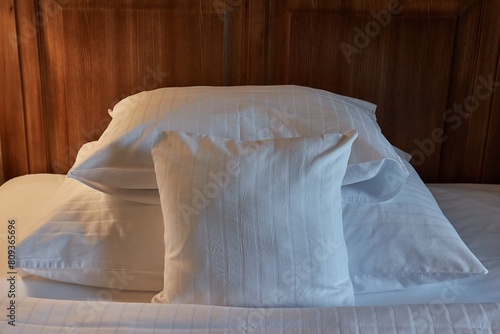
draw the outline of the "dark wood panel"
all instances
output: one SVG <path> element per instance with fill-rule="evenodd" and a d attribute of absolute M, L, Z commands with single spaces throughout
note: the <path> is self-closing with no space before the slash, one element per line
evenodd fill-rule
<path fill-rule="evenodd" d="M 245 44 L 241 48 L 243 51 L 241 64 L 242 62 L 241 77 L 233 79 L 233 82 L 240 82 L 240 84 L 260 85 L 266 83 L 265 74 L 266 59 L 267 17 L 267 7 L 265 1 L 248 1 L 247 5 L 245 21 L 246 28 L 245 35 L 245 40 L 241 39 Z M 236 0 L 236 3 L 243 3 L 243 0 Z M 230 55 L 235 54 L 231 50 Z"/>
<path fill-rule="evenodd" d="M 77 79 L 70 76 L 66 71 L 67 58 L 66 57 L 66 45 L 61 35 L 64 30 L 63 19 L 63 11 L 59 4 L 53 0 L 41 0 L 38 4 L 38 12 L 40 12 L 45 8 L 44 12 L 49 12 L 51 16 L 46 16 L 44 24 L 39 27 L 40 61 L 40 73 L 42 80 L 42 98 L 43 104 L 44 126 L 47 130 L 46 136 L 46 140 L 48 151 L 48 160 L 51 172 L 66 172 L 61 166 L 70 165 L 69 161 L 70 151 L 75 151 L 76 149 L 69 146 L 68 137 L 68 122 L 73 122 L 75 116 L 77 111 L 70 110 L 66 102 L 66 91 L 67 83 Z M 82 85 L 87 85 L 87 82 L 81 82 Z M 71 117 L 66 113 L 71 112 Z M 87 112 L 87 117 L 92 117 Z M 74 35 L 75 40 L 79 38 Z"/>
<path fill-rule="evenodd" d="M 480 33 L 478 40 L 478 54 L 474 76 L 474 86 L 469 95 L 474 102 L 470 104 L 472 108 L 469 119 L 470 124 L 464 151 L 464 162 L 462 166 L 460 179 L 466 182 L 493 182 L 500 183 L 499 168 L 500 168 L 499 149 L 500 140 L 498 136 L 500 125 L 498 96 L 500 88 L 500 68 L 500 27 L 498 20 L 500 13 L 500 1 L 487 0 L 482 3 L 482 11 Z M 477 101 L 477 109 L 473 105 Z"/>
<path fill-rule="evenodd" d="M 137 11 L 138 10 L 162 10 L 184 12 L 198 12 L 201 10 L 207 13 L 211 12 L 216 13 L 231 12 L 234 8 L 239 6 L 243 2 L 237 0 L 229 2 L 221 1 L 211 1 L 189 0 L 178 1 L 152 0 L 54 0 L 54 7 L 58 5 L 67 9 L 94 10 L 104 10 L 108 9 L 115 10 L 120 9 Z"/>
<path fill-rule="evenodd" d="M 400 11 L 396 14 L 402 16 L 435 17 L 456 17 L 475 0 L 451 0 L 435 1 L 413 0 L 374 0 L 354 1 L 332 0 L 270 0 L 270 9 L 276 6 L 281 6 L 291 12 L 304 14 L 308 13 L 325 14 L 333 14 L 345 16 L 360 15 L 372 15 L 373 12 L 387 11 Z M 275 13 L 270 13 L 271 18 Z"/>
<path fill-rule="evenodd" d="M 164 2 L 147 0 L 141 1 L 85 1 L 41 0 L 41 6 L 52 8 L 53 18 L 43 27 L 41 35 L 42 72 L 44 76 L 44 108 L 48 127 L 54 129 L 48 136 L 51 160 L 51 170 L 55 172 L 66 172 L 72 164 L 81 145 L 88 141 L 97 139 L 110 121 L 107 111 L 120 99 L 140 91 L 170 86 L 241 84 L 244 80 L 244 49 L 246 32 L 245 5 L 221 9 L 200 1 L 176 1 Z"/>
<path fill-rule="evenodd" d="M 23 98 L 24 103 L 26 136 L 28 150 L 29 172 L 34 173 L 46 172 L 48 168 L 48 159 L 45 135 L 46 131 L 45 126 L 40 126 L 44 121 L 42 101 L 42 92 L 38 40 L 36 31 L 38 26 L 41 26 L 46 18 L 34 16 L 35 8 L 35 2 L 31 1 L 17 1 L 17 12 L 18 30 L 20 38 L 19 50 Z"/>
<path fill-rule="evenodd" d="M 490 111 L 491 115 L 489 120 L 487 142 L 485 148 L 485 157 L 481 164 L 483 171 L 481 181 L 485 183 L 496 183 L 500 184 L 500 56 L 497 60 L 498 66 L 496 72 L 496 76 L 494 80 L 495 86 L 492 95 L 492 101 Z M 498 44 L 500 46 L 500 39 Z"/>
<path fill-rule="evenodd" d="M 142 90 L 166 86 L 208 85 L 275 84 L 292 83 L 316 87 L 372 101 L 378 105 L 378 118 L 383 131 L 392 142 L 415 155 L 414 163 L 426 181 L 475 182 L 499 182 L 500 108 L 498 88 L 485 91 L 486 81 L 499 81 L 500 27 L 497 22 L 500 11 L 500 3 L 495 0 L 447 0 L 430 2 L 422 0 L 329 0 L 182 1 L 144 0 L 8 0 L 1 3 L 0 42 L 0 69 L 5 78 L 0 84 L 0 130 L 6 177 L 41 171 L 64 172 L 71 166 L 78 150 L 84 142 L 97 139 L 110 121 L 107 110 L 122 98 Z M 464 104 L 471 103 L 478 91 L 482 96 L 477 107 L 470 113 L 463 111 Z"/>
<path fill-rule="evenodd" d="M 467 95 L 470 85 L 463 77 L 469 78 L 474 69 L 474 63 L 470 60 L 474 56 L 480 7 L 477 1 L 444 1 L 440 2 L 406 1 L 352 1 L 348 3 L 339 1 L 270 1 L 268 79 L 272 83 L 293 83 L 321 88 L 342 94 L 368 100 L 378 105 L 377 114 L 382 130 L 391 142 L 414 154 L 413 162 L 424 179 L 431 182 L 439 180 L 443 137 L 444 117 L 449 101 Z"/>
<path fill-rule="evenodd" d="M 459 180 L 463 180 L 462 170 L 465 157 L 465 148 L 470 124 L 468 114 L 464 106 L 464 102 L 473 90 L 475 80 L 478 80 L 474 77 L 478 53 L 478 44 L 479 24 L 481 15 L 481 1 L 476 1 L 459 14 L 457 21 L 457 32 L 455 37 L 454 56 L 452 67 L 452 72 L 450 78 L 450 86 L 448 97 L 447 107 L 443 114 L 444 128 L 446 134 L 441 153 L 441 159 L 439 181 L 444 182 L 454 182 Z"/>
<path fill-rule="evenodd" d="M 18 175 L 21 175 L 29 172 L 28 156 L 28 149 L 26 139 L 24 111 L 22 91 L 22 86 L 19 59 L 19 52 L 17 47 L 19 38 L 16 27 L 16 8 L 13 0 L 0 1 L 0 73 L 2 73 L 2 78 L 0 81 L 0 89 L 2 97 L 0 100 L 0 130 L 3 166 L 4 170 L 4 177 L 8 179 Z"/>

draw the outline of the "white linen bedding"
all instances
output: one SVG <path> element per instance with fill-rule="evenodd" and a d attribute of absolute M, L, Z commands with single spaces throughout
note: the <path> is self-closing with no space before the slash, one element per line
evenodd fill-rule
<path fill-rule="evenodd" d="M 16 326 L 15 331 L 5 323 L 0 323 L 0 333 L 31 332 L 43 328 L 49 330 L 66 327 L 69 334 L 72 327 L 80 327 L 84 324 L 89 333 L 99 327 L 102 333 L 113 332 L 117 329 L 128 331 L 132 326 L 138 333 L 150 331 L 151 327 L 168 328 L 197 329 L 201 332 L 214 332 L 228 328 L 251 332 L 266 328 L 268 332 L 287 330 L 294 333 L 298 328 L 323 331 L 342 330 L 349 332 L 417 332 L 419 328 L 437 326 L 434 332 L 500 332 L 500 246 L 497 240 L 500 233 L 500 185 L 433 184 L 428 186 L 446 215 L 453 224 L 466 244 L 489 270 L 489 274 L 445 283 L 424 285 L 391 292 L 355 295 L 355 308 L 293 309 L 249 309 L 203 306 L 175 305 L 149 305 L 153 292 L 119 291 L 58 282 L 31 276 L 23 278 L 16 276 L 16 297 L 12 299 L 6 298 L 9 287 L 6 278 L 8 272 L 6 256 L 1 256 L 1 277 L 0 290 L 1 308 L 5 310 L 11 300 L 16 302 Z M 19 213 L 11 217 L 4 216 L 7 212 L 2 209 L 1 234 L 2 254 L 6 254 L 7 220 L 15 219 L 18 236 L 35 221 L 37 215 L 49 201 L 52 193 L 61 185 L 65 177 L 61 175 L 28 175 L 7 183 L 0 190 L 0 203 L 5 203 L 6 197 L 15 197 L 22 194 L 22 199 L 7 211 Z M 72 299 L 77 301 L 60 301 Z"/>
<path fill-rule="evenodd" d="M 357 295 L 355 305 L 388 305 L 414 303 L 459 303 L 500 302 L 500 244 L 499 240 L 500 232 L 500 185 L 470 184 L 429 184 L 428 186 L 443 211 L 467 245 L 489 271 L 488 275 L 483 275 L 436 284 L 431 284 L 408 288 L 403 290 L 380 293 Z"/>
<path fill-rule="evenodd" d="M 194 87 L 171 87 L 142 92 L 128 97 L 118 102 L 110 113 L 112 120 L 98 141 L 88 142 L 79 151 L 75 163 L 67 175 L 98 190 L 137 202 L 159 204 L 158 188 L 151 153 L 155 131 L 183 131 L 245 141 L 314 136 L 329 133 L 347 133 L 355 128 L 359 135 L 353 145 L 342 187 L 343 202 L 354 203 L 371 203 L 385 201 L 397 195 L 409 174 L 401 159 L 381 132 L 375 116 L 376 106 L 372 103 L 313 88 L 291 85 L 266 86 Z"/>
<path fill-rule="evenodd" d="M 2 208 L 0 212 L 0 247 L 1 251 L 0 262 L 0 286 L 1 298 L 5 298 L 8 290 L 8 283 L 6 279 L 8 270 L 7 263 L 7 228 L 8 220 L 15 220 L 17 242 L 36 222 L 46 206 L 48 206 L 55 194 L 66 178 L 66 175 L 46 174 L 34 174 L 16 178 L 5 183 L 0 189 L 0 203 L 9 203 L 8 210 Z M 18 275 L 16 282 L 16 297 L 20 298 L 27 297 L 79 300 L 106 300 L 136 302 L 148 302 L 157 293 L 145 291 L 128 291 L 120 289 L 106 289 L 67 283 L 46 279 L 36 276 L 26 276 L 21 279 Z"/>
<path fill-rule="evenodd" d="M 15 328 L 4 323 L 0 325 L 0 331 L 5 334 L 16 333 L 162 333 L 174 331 L 185 333 L 440 333 L 498 333 L 500 329 L 500 304 L 456 304 L 435 306 L 429 305 L 408 305 L 371 307 L 305 308 L 257 309 L 222 307 L 198 305 L 184 305 L 125 303 L 99 303 L 34 299 L 28 298 L 19 302 L 18 315 Z"/>

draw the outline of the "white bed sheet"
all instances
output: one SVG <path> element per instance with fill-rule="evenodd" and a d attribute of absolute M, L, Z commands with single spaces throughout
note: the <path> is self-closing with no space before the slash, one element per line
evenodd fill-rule
<path fill-rule="evenodd" d="M 434 306 L 430 305 L 411 305 L 366 307 L 257 309 L 191 305 L 126 303 L 105 303 L 49 300 L 28 298 L 19 302 L 15 327 L 0 322 L 0 332 L 5 334 L 18 333 L 101 333 L 185 333 L 371 333 L 436 333 L 440 334 L 477 333 L 500 333 L 500 304 L 455 304 Z"/>
<path fill-rule="evenodd" d="M 500 242 L 494 237 L 500 235 L 500 185 L 452 184 L 431 184 L 430 188 L 443 210 L 460 234 L 464 241 L 489 270 L 488 274 L 471 278 L 410 288 L 398 291 L 370 294 L 356 295 L 355 306 L 376 306 L 406 304 L 492 303 L 500 303 Z M 7 220 L 16 219 L 16 235 L 18 239 L 27 228 L 36 222 L 37 216 L 50 200 L 51 196 L 64 180 L 64 175 L 39 174 L 25 176 L 9 181 L 0 188 L 0 203 L 12 203 L 8 211 L 2 209 L 0 239 L 2 247 L 2 254 L 6 254 Z M 52 299 L 96 301 L 136 302 L 149 303 L 156 292 L 112 290 L 58 282 L 33 276 L 23 277 L 16 276 L 16 297 L 21 299 L 26 297 Z M 0 276 L 0 299 L 4 299 L 9 288 L 7 280 L 8 272 L 6 256 L 0 256 Z M 8 216 L 8 212 L 16 212 L 14 216 Z"/>

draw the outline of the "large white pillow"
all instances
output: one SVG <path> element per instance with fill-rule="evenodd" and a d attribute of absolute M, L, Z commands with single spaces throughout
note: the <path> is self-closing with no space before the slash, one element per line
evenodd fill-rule
<path fill-rule="evenodd" d="M 400 191 L 408 174 L 404 164 L 381 132 L 374 115 L 376 106 L 370 103 L 320 90 L 297 86 L 246 86 L 242 87 L 199 87 L 165 88 L 137 94 L 123 100 L 117 104 L 111 114 L 113 118 L 109 126 L 99 140 L 84 145 L 78 154 L 77 160 L 68 175 L 96 189 L 140 202 L 159 204 L 159 199 L 151 152 L 154 131 L 158 129 L 199 133 L 240 140 L 256 140 L 310 136 L 328 133 L 345 133 L 355 128 L 359 135 L 353 146 L 342 188 L 343 201 L 348 202 L 380 202 L 393 197 Z"/>
<path fill-rule="evenodd" d="M 464 243 L 452 225 L 443 213 L 432 195 L 409 162 L 404 161 L 410 173 L 402 190 L 397 196 L 388 201 L 381 203 L 357 204 L 343 204 L 344 231 L 349 257 L 349 269 L 354 288 L 355 294 L 396 290 L 411 286 L 459 279 L 487 273 L 486 269 Z"/>
<path fill-rule="evenodd" d="M 153 298 L 153 302 L 199 304 L 250 307 L 299 307 L 351 305 L 353 301 L 352 287 L 348 272 L 347 255 L 342 226 L 341 185 L 355 132 L 346 135 L 330 134 L 306 138 L 281 139 L 258 141 L 242 141 L 189 133 L 165 132 L 160 134 L 152 151 L 163 210 L 165 231 L 165 257 L 164 290 Z"/>
<path fill-rule="evenodd" d="M 59 281 L 124 290 L 159 291 L 163 288 L 163 251 L 164 253 L 162 214 L 160 206 L 127 201 L 92 189 L 73 179 L 66 178 L 46 212 L 40 217 L 38 223 L 29 230 L 18 244 L 16 250 L 18 271 L 22 274 L 31 274 Z"/>

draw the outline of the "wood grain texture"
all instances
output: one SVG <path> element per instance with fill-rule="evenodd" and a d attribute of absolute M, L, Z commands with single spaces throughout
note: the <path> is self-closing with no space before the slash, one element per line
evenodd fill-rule
<path fill-rule="evenodd" d="M 466 8 L 457 18 L 457 29 L 454 48 L 454 58 L 452 64 L 452 69 L 449 81 L 450 86 L 448 96 L 447 106 L 443 116 L 444 123 L 443 127 L 446 133 L 446 140 L 443 144 L 441 152 L 441 159 L 439 180 L 443 182 L 459 179 L 461 178 L 461 171 L 464 161 L 464 156 L 467 134 L 469 130 L 469 118 L 463 105 L 467 96 L 470 96 L 474 86 L 474 75 L 478 52 L 477 48 L 480 24 L 479 23 L 481 15 L 481 3 L 478 0 Z"/>
<path fill-rule="evenodd" d="M 439 2 L 415 1 L 352 1 L 348 3 L 341 1 L 277 1 L 270 1 L 268 72 L 267 76 L 271 83 L 291 83 L 316 87 L 367 100 L 378 105 L 377 112 L 378 121 L 385 135 L 391 142 L 414 155 L 413 163 L 426 182 L 447 181 L 460 181 L 464 178 L 465 149 L 469 131 L 469 123 L 465 120 L 451 130 L 450 123 L 457 115 L 446 113 L 457 101 L 462 102 L 473 91 L 479 42 L 478 38 L 482 6 L 482 1 L 443 1 Z M 485 140 L 474 134 L 476 140 Z M 475 175 L 474 180 L 481 179 Z"/>
<path fill-rule="evenodd" d="M 20 38 L 19 51 L 19 55 L 22 80 L 22 87 L 24 107 L 27 148 L 29 167 L 29 172 L 34 173 L 45 172 L 48 168 L 46 134 L 47 130 L 44 125 L 45 119 L 43 114 L 42 97 L 42 91 L 39 54 L 37 27 L 44 24 L 45 17 L 36 17 L 31 13 L 36 12 L 35 3 L 30 0 L 17 3 L 17 25 Z"/>
<path fill-rule="evenodd" d="M 500 27 L 498 20 L 500 9 L 500 2 L 492 0 L 487 0 L 482 5 L 478 52 L 475 71 L 472 79 L 474 84 L 469 96 L 477 103 L 477 108 L 471 103 L 469 122 L 469 131 L 466 136 L 466 145 L 463 151 L 464 161 L 460 171 L 459 179 L 468 182 L 500 183 L 500 139 L 499 135 L 500 121 L 500 107 L 499 103 L 500 87 Z"/>
<path fill-rule="evenodd" d="M 25 174 L 29 172 L 28 154 L 28 148 L 26 139 L 22 84 L 20 68 L 18 44 L 19 38 L 16 26 L 16 8 L 14 0 L 0 1 L 0 71 L 3 75 L 0 81 L 0 90 L 2 96 L 0 102 L 0 131 L 2 150 L 2 159 L 5 179 L 9 179 L 15 176 Z"/>
<path fill-rule="evenodd" d="M 44 108 L 49 128 L 55 129 L 48 134 L 51 161 L 50 166 L 52 172 L 65 172 L 70 168 L 81 145 L 86 142 L 97 139 L 106 127 L 110 120 L 107 110 L 122 98 L 138 92 L 168 86 L 213 85 L 241 84 L 244 73 L 244 48 L 246 32 L 244 4 L 233 8 L 218 8 L 201 1 L 83 1 L 41 0 L 42 6 L 54 8 L 59 7 L 42 31 L 42 72 L 44 76 Z"/>
<path fill-rule="evenodd" d="M 0 130 L 6 178 L 29 173 L 45 171 L 63 173 L 70 168 L 81 145 L 98 138 L 111 120 L 106 110 L 123 98 L 140 91 L 169 86 L 271 84 L 297 84 L 315 87 L 367 100 L 378 105 L 377 116 L 383 132 L 394 145 L 414 154 L 413 162 L 426 182 L 499 182 L 500 106 L 498 88 L 485 90 L 486 81 L 500 82 L 500 25 L 496 22 L 500 12 L 500 3 L 495 0 L 349 0 L 172 0 L 8 0 L 1 3 L 0 42 L 0 69 L 7 79 L 0 82 L 1 96 Z M 473 97 L 481 94 L 480 102 L 475 108 Z"/>
<path fill-rule="evenodd" d="M 495 183 L 500 184 L 500 94 L 497 86 L 497 89 L 494 93 L 490 111 L 490 118 L 488 126 L 488 133 L 486 145 L 484 148 L 484 160 L 480 164 L 482 168 L 482 172 L 481 183 Z M 500 67 L 498 67 L 495 81 L 500 84 Z M 498 63 L 500 66 L 500 58 Z"/>

